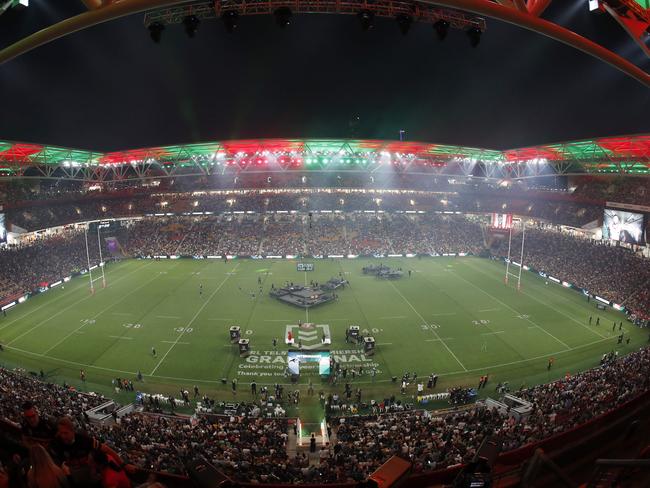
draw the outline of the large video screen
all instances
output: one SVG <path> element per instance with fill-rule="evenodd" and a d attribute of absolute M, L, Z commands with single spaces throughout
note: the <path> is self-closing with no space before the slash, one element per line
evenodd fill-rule
<path fill-rule="evenodd" d="M 492 217 L 491 222 L 492 227 L 498 229 L 508 229 L 512 228 L 512 214 L 506 214 L 492 213 Z"/>
<path fill-rule="evenodd" d="M 635 213 L 619 210 L 609 209 L 605 209 L 602 234 L 604 239 L 620 241 L 632 244 L 644 244 L 643 225 L 644 218 L 643 214 Z"/>
<path fill-rule="evenodd" d="M 5 223 L 5 215 L 1 213 L 0 214 L 0 243 L 5 243 L 7 239 L 7 233 Z"/>
<path fill-rule="evenodd" d="M 330 372 L 330 351 L 288 351 L 288 365 L 289 373 L 293 375 L 300 375 L 300 362 L 318 362 L 319 368 L 319 375 L 324 376 L 329 376 Z"/>

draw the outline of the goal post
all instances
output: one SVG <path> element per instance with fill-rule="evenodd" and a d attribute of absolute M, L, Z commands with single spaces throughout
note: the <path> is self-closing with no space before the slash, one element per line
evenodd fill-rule
<path fill-rule="evenodd" d="M 524 262 L 525 236 L 525 222 L 522 218 L 521 222 L 522 224 L 522 238 L 520 254 L 519 263 L 514 263 L 519 265 L 519 270 L 517 274 L 510 272 L 510 266 L 512 262 L 512 238 L 513 226 L 510 227 L 507 256 L 506 261 L 506 270 L 504 280 L 505 284 L 508 285 L 510 276 L 517 279 L 517 290 L 519 291 L 521 288 L 521 279 Z"/>
<path fill-rule="evenodd" d="M 88 238 L 88 231 L 89 225 L 87 225 L 84 230 L 85 239 L 85 243 L 87 259 L 88 272 L 89 276 L 90 288 L 90 293 L 94 295 L 94 284 L 92 276 L 92 272 L 91 268 L 89 255 Z"/>

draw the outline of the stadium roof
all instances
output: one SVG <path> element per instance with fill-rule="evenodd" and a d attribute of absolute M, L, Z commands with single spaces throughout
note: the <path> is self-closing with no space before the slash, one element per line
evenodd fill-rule
<path fill-rule="evenodd" d="M 373 172 L 384 171 L 497 178 L 525 178 L 553 175 L 601 173 L 650 175 L 650 134 L 642 134 L 565 142 L 501 151 L 488 149 L 406 141 L 311 139 L 264 139 L 223 141 L 136 149 L 104 153 L 21 142 L 0 141 L 0 175 L 12 177 L 38 177 L 69 178 L 98 181 L 177 176 L 300 170 Z"/>

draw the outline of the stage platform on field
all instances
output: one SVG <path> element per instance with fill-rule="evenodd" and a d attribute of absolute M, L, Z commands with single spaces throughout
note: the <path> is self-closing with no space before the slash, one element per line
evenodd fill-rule
<path fill-rule="evenodd" d="M 335 300 L 334 294 L 329 293 L 318 288 L 306 287 L 298 285 L 288 287 L 275 289 L 270 292 L 270 296 L 282 302 L 298 307 L 306 309 L 327 303 Z"/>

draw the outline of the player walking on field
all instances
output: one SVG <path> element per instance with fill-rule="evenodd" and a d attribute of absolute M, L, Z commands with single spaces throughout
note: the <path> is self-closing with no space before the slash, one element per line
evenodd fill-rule
<path fill-rule="evenodd" d="M 156 352 L 155 347 L 152 346 L 151 351 L 152 356 L 155 357 L 156 357 Z"/>

